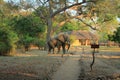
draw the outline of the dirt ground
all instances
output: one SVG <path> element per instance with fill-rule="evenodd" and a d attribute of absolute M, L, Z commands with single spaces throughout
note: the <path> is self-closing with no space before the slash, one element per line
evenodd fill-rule
<path fill-rule="evenodd" d="M 53 80 L 120 80 L 120 48 L 110 48 L 104 49 L 106 48 L 101 48 L 99 51 L 99 53 L 95 53 L 95 62 L 93 66 L 93 70 L 91 71 L 90 65 L 92 61 L 93 57 L 92 59 L 92 52 L 93 50 L 89 48 L 84 48 L 84 52 L 83 49 L 75 48 L 77 49 L 72 49 L 71 53 L 74 55 L 69 56 L 69 60 L 68 58 L 66 62 L 61 68 L 58 69 L 61 69 L 57 71 L 53 77 Z M 67 66 L 72 66 L 67 68 L 66 68 Z M 79 67 L 74 67 L 77 66 Z M 67 69 L 69 70 L 64 70 Z M 71 60 L 71 64 L 70 62 Z M 75 69 L 76 68 L 78 69 Z"/>
<path fill-rule="evenodd" d="M 96 58 L 95 57 L 95 62 L 93 66 L 93 70 L 91 72 L 90 65 L 92 61 L 92 56 L 88 54 L 83 54 L 81 55 L 81 59 L 79 60 L 81 68 L 80 71 L 79 79 L 77 80 L 120 80 L 120 55 L 119 57 L 120 53 L 120 52 L 103 52 L 105 51 L 95 54 Z"/>
<path fill-rule="evenodd" d="M 66 56 L 63 58 L 62 59 L 60 55 L 56 56 L 55 55 L 53 56 L 48 56 L 46 51 L 35 50 L 31 50 L 25 53 L 17 53 L 16 55 L 12 56 L 0 56 L 0 80 L 51 80 L 51 77 L 52 75 L 62 63 L 66 60 L 67 56 Z"/>
<path fill-rule="evenodd" d="M 18 53 L 17 55 L 13 56 L 0 56 L 0 80 L 62 80 L 60 79 L 65 80 L 120 80 L 120 48 L 103 48 L 99 49 L 99 53 L 95 53 L 95 62 L 93 66 L 93 70 L 91 72 L 90 69 L 90 65 L 92 61 L 92 49 L 88 48 L 84 48 L 84 52 L 82 48 L 71 48 L 69 52 L 71 54 L 66 54 L 62 59 L 61 54 L 54 54 L 47 55 L 47 51 L 31 50 L 23 54 L 24 53 Z"/>

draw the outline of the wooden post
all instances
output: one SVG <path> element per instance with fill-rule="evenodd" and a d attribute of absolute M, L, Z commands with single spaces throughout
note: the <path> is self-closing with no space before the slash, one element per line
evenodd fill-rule
<path fill-rule="evenodd" d="M 92 68 L 95 61 L 95 47 L 92 53 L 93 59 L 91 64 L 90 65 L 90 66 L 92 72 Z"/>
<path fill-rule="evenodd" d="M 92 68 L 95 61 L 95 49 L 100 47 L 98 46 L 100 45 L 94 44 L 93 45 L 92 43 L 91 48 L 93 48 L 93 52 L 92 53 L 93 59 L 91 64 L 90 65 L 91 71 L 94 69 Z"/>

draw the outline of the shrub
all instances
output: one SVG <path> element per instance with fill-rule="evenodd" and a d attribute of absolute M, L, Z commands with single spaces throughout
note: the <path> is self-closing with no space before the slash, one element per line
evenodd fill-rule
<path fill-rule="evenodd" d="M 32 44 L 34 40 L 34 38 L 27 35 L 24 36 L 18 41 L 18 45 L 22 45 L 24 47 L 25 51 L 28 51 L 30 47 L 31 43 Z"/>
<path fill-rule="evenodd" d="M 34 45 L 36 45 L 39 49 L 39 50 L 44 48 L 45 46 L 45 40 L 41 40 L 43 39 L 39 40 L 41 39 L 35 39 L 34 41 Z"/>
<path fill-rule="evenodd" d="M 10 55 L 10 52 L 11 54 L 16 46 L 15 45 L 18 40 L 18 38 L 16 34 L 11 30 L 10 29 L 10 28 L 5 25 L 0 25 L 0 55 Z"/>

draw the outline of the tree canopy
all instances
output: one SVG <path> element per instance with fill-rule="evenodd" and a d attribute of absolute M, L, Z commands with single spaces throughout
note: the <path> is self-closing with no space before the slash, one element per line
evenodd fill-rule
<path fill-rule="evenodd" d="M 118 0 L 111 1 L 109 0 L 32 0 L 26 1 L 28 0 L 21 1 L 23 0 L 19 0 L 15 3 L 18 4 L 22 4 L 18 6 L 26 10 L 30 9 L 34 9 L 35 13 L 45 22 L 48 27 L 47 30 L 47 37 L 50 37 L 50 34 L 52 34 L 54 29 L 59 29 L 59 27 L 64 25 L 67 21 L 68 22 L 73 19 L 77 19 L 81 22 L 85 24 L 87 26 L 94 30 L 101 30 L 102 28 L 102 24 L 107 22 L 110 21 L 115 20 L 116 17 L 119 17 L 120 13 L 119 15 L 120 7 L 119 6 L 120 1 Z M 15 2 L 12 0 L 8 0 L 13 2 Z M 54 23 L 56 23 L 56 26 L 54 26 Z M 61 15 L 62 13 L 62 16 L 58 16 Z"/>
<path fill-rule="evenodd" d="M 11 42 L 15 44 L 17 40 L 17 36 L 18 37 L 18 41 L 23 41 L 26 45 L 27 41 L 29 45 L 32 41 L 40 42 L 37 40 L 40 39 L 45 39 L 46 36 L 46 41 L 48 41 L 51 36 L 55 34 L 54 33 L 62 31 L 74 30 L 83 29 L 88 29 L 92 30 L 97 31 L 102 35 L 106 36 L 105 37 L 101 37 L 103 41 L 104 40 L 108 39 L 108 34 L 112 34 L 117 27 L 118 27 L 119 23 L 116 18 L 120 18 L 120 0 L 75 0 L 20 0 L 14 1 L 16 0 L 11 0 L 3 1 L 5 0 L 0 0 L 0 26 L 2 27 L 4 26 L 10 30 L 11 31 L 7 30 L 6 31 L 7 34 L 7 31 L 11 33 L 7 35 L 12 35 L 16 36 L 15 42 Z M 1 28 L 1 32 L 3 31 L 4 33 L 4 29 Z M 3 45 L 7 46 L 6 44 Z M 0 36 L 3 37 L 5 36 Z"/>
<path fill-rule="evenodd" d="M 109 40 L 114 41 L 118 43 L 120 43 L 120 28 L 119 26 L 116 30 L 116 32 L 115 30 L 113 35 L 108 35 L 109 39 Z"/>

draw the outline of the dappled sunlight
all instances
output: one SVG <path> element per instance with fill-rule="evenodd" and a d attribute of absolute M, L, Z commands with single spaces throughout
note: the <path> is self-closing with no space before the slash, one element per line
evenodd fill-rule
<path fill-rule="evenodd" d="M 97 55 L 96 57 L 100 58 L 113 59 L 120 59 L 120 56 L 116 56 L 104 55 Z"/>
<path fill-rule="evenodd" d="M 28 57 L 37 56 L 39 55 L 31 54 L 16 54 L 12 56 L 21 57 Z"/>
<path fill-rule="evenodd" d="M 32 50 L 24 52 L 19 50 L 17 50 L 17 53 L 10 56 L 23 57 L 29 57 L 42 56 L 46 56 L 47 55 L 47 51 L 43 51 L 35 49 L 32 49 Z"/>
<path fill-rule="evenodd" d="M 94 55 L 96 56 L 94 57 L 99 58 L 112 59 L 120 59 L 120 55 L 116 55 L 106 54 L 108 55 L 104 54 L 100 54 L 98 53 Z M 81 54 L 81 56 L 86 57 L 92 58 L 92 54 Z"/>
<path fill-rule="evenodd" d="M 0 74 L 6 74 L 17 75 L 21 76 L 32 77 L 37 78 L 38 76 L 34 74 L 30 73 L 25 73 L 12 71 L 13 72 L 8 72 L 4 71 L 6 72 L 0 72 Z"/>
<path fill-rule="evenodd" d="M 69 56 L 69 54 L 49 54 L 46 56 L 54 56 L 52 57 L 56 56 L 61 57 L 62 55 L 65 56 Z"/>
<path fill-rule="evenodd" d="M 120 48 L 116 49 L 103 49 L 99 51 L 104 51 L 108 52 L 112 51 L 110 52 L 120 52 Z"/>
<path fill-rule="evenodd" d="M 78 57 L 73 57 L 72 59 L 77 61 L 81 59 Z"/>

